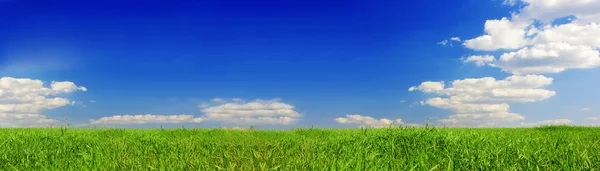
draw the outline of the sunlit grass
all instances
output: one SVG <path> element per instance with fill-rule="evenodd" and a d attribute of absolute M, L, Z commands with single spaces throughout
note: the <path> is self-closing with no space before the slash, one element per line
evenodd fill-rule
<path fill-rule="evenodd" d="M 374 129 L 299 129 L 283 131 L 269 130 L 237 129 L 230 130 L 218 129 L 90 129 L 74 128 L 0 129 L 0 170 L 252 170 L 433 170 L 600 170 L 600 128 L 586 127 L 549 126 L 536 128 L 488 128 L 484 129 L 450 128 L 396 128 Z"/>

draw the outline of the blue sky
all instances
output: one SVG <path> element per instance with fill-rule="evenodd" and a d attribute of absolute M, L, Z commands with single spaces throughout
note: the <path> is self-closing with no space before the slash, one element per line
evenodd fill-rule
<path fill-rule="evenodd" d="M 465 61 L 468 56 L 489 54 L 499 58 L 502 54 L 548 42 L 537 42 L 506 50 L 496 42 L 466 45 L 466 41 L 486 34 L 486 20 L 499 20 L 505 17 L 516 23 L 517 19 L 511 17 L 511 12 L 528 10 L 522 6 L 537 5 L 525 0 L 514 6 L 498 0 L 428 1 L 149 1 L 73 1 L 0 0 L 0 77 L 20 78 L 45 81 L 48 88 L 52 81 L 67 81 L 85 87 L 88 91 L 72 91 L 59 96 L 75 103 L 51 109 L 42 107 L 34 113 L 61 121 L 67 118 L 75 124 L 117 115 L 193 115 L 200 118 L 208 114 L 199 105 L 206 104 L 216 97 L 228 100 L 208 105 L 217 108 L 227 104 L 243 105 L 258 99 L 275 103 L 291 105 L 292 111 L 301 115 L 288 124 L 252 123 L 267 128 L 283 128 L 314 125 L 321 127 L 355 127 L 351 121 L 343 122 L 334 119 L 353 114 L 371 117 L 376 120 L 362 118 L 363 122 L 382 122 L 380 118 L 401 119 L 403 123 L 421 124 L 431 117 L 433 121 L 446 118 L 457 113 L 457 106 L 447 108 L 420 102 L 440 95 L 407 90 L 426 81 L 445 81 L 447 88 L 450 81 L 468 78 L 495 77 L 498 81 L 514 74 L 500 70 L 519 65 L 497 63 L 502 67 L 477 66 Z M 598 103 L 600 69 L 591 64 L 586 69 L 576 64 L 567 66 L 565 71 L 553 73 L 543 72 L 530 73 L 553 78 L 553 83 L 543 87 L 557 93 L 552 97 L 536 99 L 530 103 L 500 102 L 510 104 L 510 111 L 525 117 L 521 122 L 533 123 L 545 120 L 567 119 L 574 123 L 589 123 L 583 118 L 598 116 L 593 113 Z M 197 123 L 178 122 L 171 124 L 204 127 L 249 125 L 242 122 L 231 122 L 233 118 L 203 120 Z M 118 124 L 125 127 L 157 126 L 157 123 L 143 124 Z M 521 15 L 535 19 L 535 12 L 552 16 L 538 11 L 530 12 Z M 240 98 L 245 102 L 232 102 L 231 98 Z M 591 44 L 583 44 L 597 50 L 592 39 Z M 450 37 L 460 37 L 462 41 L 452 41 Z M 8 106 L 16 103 L 0 100 Z M 33 125 L 21 120 L 21 126 Z M 267 116 L 254 111 L 256 117 Z M 544 65 L 544 61 L 534 61 L 538 65 Z M 437 42 L 448 40 L 446 46 Z M 567 15 L 585 16 L 574 12 Z M 577 26 L 586 26 L 591 21 Z"/>

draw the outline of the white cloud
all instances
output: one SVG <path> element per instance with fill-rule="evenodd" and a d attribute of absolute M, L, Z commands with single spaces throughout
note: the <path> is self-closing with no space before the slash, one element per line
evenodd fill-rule
<path fill-rule="evenodd" d="M 423 82 L 421 85 L 417 86 L 413 86 L 409 88 L 409 91 L 416 91 L 416 90 L 429 93 L 433 92 L 437 92 L 443 90 L 444 88 L 444 82 L 438 82 L 426 81 L 428 82 Z"/>
<path fill-rule="evenodd" d="M 460 114 L 452 115 L 447 119 L 442 119 L 438 120 L 441 124 L 450 127 L 482 127 L 499 126 L 506 122 L 518 121 L 519 120 L 524 120 L 524 117 L 520 115 L 515 113 L 505 112 L 498 112 L 494 113 L 487 113 L 465 114 Z"/>
<path fill-rule="evenodd" d="M 494 63 L 495 66 L 500 68 L 504 71 L 516 74 L 532 74 L 555 73 L 561 72 L 570 69 L 581 69 L 592 68 L 600 66 L 600 52 L 593 48 L 587 46 L 577 45 L 572 45 L 561 42 L 562 43 L 539 44 L 531 47 L 527 47 L 515 52 L 506 53 L 502 55 L 498 61 Z"/>
<path fill-rule="evenodd" d="M 501 20 L 487 20 L 485 24 L 485 29 L 486 35 L 481 36 L 476 38 L 464 41 L 464 45 L 469 48 L 477 50 L 481 50 L 490 51 L 501 49 L 517 49 L 522 47 L 526 45 L 527 41 L 525 38 L 526 31 L 525 30 L 529 23 L 523 22 L 515 22 L 510 20 L 506 18 L 502 18 Z"/>
<path fill-rule="evenodd" d="M 533 74 L 556 73 L 571 69 L 594 68 L 600 66 L 600 53 L 597 48 L 600 48 L 600 21 L 587 21 L 586 17 L 594 16 L 600 18 L 600 3 L 589 0 L 554 0 L 550 1 L 542 0 L 520 0 L 527 5 L 512 15 L 512 19 L 504 18 L 500 20 L 488 20 L 485 25 L 485 30 L 487 34 L 470 40 L 466 40 L 464 45 L 471 49 L 488 51 L 501 49 L 516 50 L 516 51 L 504 53 L 498 60 L 492 61 L 482 59 L 475 56 L 470 61 L 481 67 L 485 64 L 502 69 L 503 71 L 515 74 Z M 570 23 L 555 25 L 549 24 L 552 20 L 569 16 L 576 16 Z M 533 20 L 542 21 L 543 25 L 533 25 Z M 508 4 L 515 4 L 517 0 L 505 2 Z"/>
<path fill-rule="evenodd" d="M 335 121 L 342 124 L 349 124 L 358 125 L 366 127 L 371 127 L 378 128 L 387 127 L 391 125 L 396 125 L 403 124 L 401 120 L 402 119 L 397 119 L 393 120 L 384 118 L 380 119 L 376 119 L 372 117 L 367 116 L 363 116 L 356 114 L 352 114 L 350 115 L 346 115 L 346 117 L 343 117 L 335 118 Z"/>
<path fill-rule="evenodd" d="M 90 103 L 95 103 L 97 101 L 93 100 L 90 100 Z"/>
<path fill-rule="evenodd" d="M 473 63 L 477 65 L 478 66 L 483 66 L 487 64 L 490 64 L 495 61 L 495 60 L 494 56 L 488 55 L 483 56 L 479 56 L 475 55 L 477 56 L 471 56 L 466 59 L 463 60 L 464 63 Z"/>
<path fill-rule="evenodd" d="M 527 5 L 515 12 L 514 12 L 511 19 L 503 18 L 500 20 L 488 20 L 484 27 L 486 35 L 465 41 L 464 45 L 469 48 L 477 50 L 488 50 L 509 49 L 507 50 L 519 49 L 526 46 L 533 45 L 563 42 L 574 45 L 582 45 L 600 48 L 600 41 L 598 38 L 600 35 L 600 9 L 600 1 L 590 0 L 510 0 L 506 3 L 514 5 L 518 1 L 524 2 Z M 562 18 L 571 16 L 575 19 L 569 19 L 570 23 L 557 25 L 552 25 L 552 21 Z M 534 21 L 541 21 L 541 24 L 533 25 Z"/>
<path fill-rule="evenodd" d="M 455 101 L 475 103 L 487 103 L 506 102 L 510 103 L 531 102 L 545 99 L 555 95 L 555 91 L 550 91 L 538 88 L 551 84 L 554 79 L 538 75 L 526 75 L 524 76 L 513 76 L 507 77 L 503 80 L 497 80 L 493 77 L 475 78 L 469 78 L 461 80 L 456 80 L 452 82 L 452 86 L 448 88 L 441 87 L 438 85 L 432 86 L 431 82 L 424 82 L 419 86 L 413 90 L 417 89 L 420 91 L 428 93 L 437 93 L 437 94 L 450 96 L 451 100 Z"/>
<path fill-rule="evenodd" d="M 589 108 L 583 108 L 580 110 L 585 111 L 589 111 L 591 109 Z"/>
<path fill-rule="evenodd" d="M 597 117 L 589 117 L 585 118 L 585 120 L 594 121 L 599 121 L 600 120 L 600 116 L 595 116 Z"/>
<path fill-rule="evenodd" d="M 266 100 L 257 100 L 245 103 L 240 99 L 233 99 L 233 102 L 227 102 L 220 98 L 216 100 L 213 98 L 212 102 L 221 103 L 216 105 L 207 103 L 203 103 L 198 106 L 206 114 L 201 117 L 195 117 L 191 115 L 119 115 L 101 118 L 97 120 L 93 120 L 92 123 L 129 124 L 162 123 L 198 123 L 204 121 L 220 121 L 241 124 L 285 124 L 283 125 L 294 123 L 301 115 L 294 110 L 294 106 L 283 103 L 280 99 Z"/>
<path fill-rule="evenodd" d="M 218 127 L 221 129 L 230 130 L 234 130 L 245 131 L 250 129 L 248 128 L 236 126 L 232 127 Z"/>
<path fill-rule="evenodd" d="M 436 43 L 442 45 L 444 46 L 447 45 L 449 41 L 447 40 L 443 40 L 443 41 Z"/>
<path fill-rule="evenodd" d="M 197 118 L 192 115 L 157 115 L 147 114 L 145 115 L 118 115 L 107 117 L 103 117 L 99 119 L 90 121 L 91 124 L 138 124 L 159 123 L 165 124 L 188 123 L 199 123 L 205 120 L 202 118 Z"/>
<path fill-rule="evenodd" d="M 443 109 L 448 109 L 453 110 L 456 114 L 451 116 L 447 119 L 441 119 L 437 121 L 447 126 L 454 126 L 458 127 L 467 126 L 490 126 L 520 120 L 524 120 L 524 117 L 515 113 L 511 113 L 509 103 L 518 103 L 533 102 L 547 99 L 555 95 L 555 91 L 546 90 L 540 88 L 552 83 L 553 79 L 538 75 L 527 75 L 525 76 L 511 76 L 501 80 L 497 80 L 491 77 L 477 78 L 471 78 L 453 81 L 451 86 L 447 88 L 436 86 L 432 89 L 431 82 L 424 82 L 419 86 L 408 90 L 417 90 L 428 93 L 433 93 L 439 95 L 448 97 L 434 97 L 422 102 L 424 104 Z"/>
<path fill-rule="evenodd" d="M 521 125 L 519 126 L 526 127 L 545 126 L 550 125 L 569 125 L 573 123 L 573 121 L 568 119 L 557 119 L 555 120 L 546 120 L 535 122 L 529 123 L 525 122 L 521 122 Z"/>
<path fill-rule="evenodd" d="M 463 45 L 468 48 L 481 51 L 487 51 L 506 50 L 497 60 L 491 56 L 473 56 L 462 60 L 466 63 L 473 63 L 479 66 L 485 65 L 499 68 L 503 71 L 521 76 L 512 76 L 499 81 L 489 77 L 477 79 L 467 79 L 454 81 L 450 88 L 441 87 L 431 82 L 415 87 L 411 87 L 409 91 L 417 90 L 428 93 L 434 93 L 444 97 L 431 98 L 421 103 L 440 108 L 453 110 L 457 113 L 446 119 L 439 120 L 439 122 L 457 126 L 462 125 L 478 125 L 488 126 L 495 125 L 500 121 L 512 121 L 525 119 L 521 115 L 510 112 L 509 104 L 540 101 L 554 96 L 556 92 L 540 88 L 552 83 L 553 79 L 542 76 L 530 75 L 525 74 L 540 74 L 557 73 L 572 69 L 586 69 L 600 67 L 600 14 L 600 1 L 596 0 L 505 0 L 504 3 L 510 5 L 518 5 L 519 9 L 511 14 L 510 18 L 486 20 L 484 27 L 485 34 L 475 38 L 464 41 Z M 571 123 L 571 120 L 551 120 L 522 124 L 531 125 L 549 123 Z M 560 18 L 562 22 L 553 22 Z"/>
<path fill-rule="evenodd" d="M 444 40 L 437 43 L 438 44 L 445 46 L 453 46 L 452 41 L 456 41 L 459 42 L 462 40 L 458 37 L 453 37 L 448 40 Z"/>
<path fill-rule="evenodd" d="M 260 124 L 258 125 L 267 124 L 271 124 L 288 125 L 293 123 L 298 119 L 295 117 L 291 117 L 284 116 L 280 117 L 242 117 L 232 118 L 224 121 L 226 121 L 231 123 L 242 124 Z"/>
<path fill-rule="evenodd" d="M 57 123 L 58 123 L 58 121 L 54 119 L 49 119 L 44 115 L 38 114 L 16 113 L 1 113 L 0 111 L 0 127 L 49 127 Z"/>
<path fill-rule="evenodd" d="M 231 102 L 219 105 L 203 108 L 202 111 L 206 114 L 206 118 L 210 120 L 217 120 L 236 123 L 270 124 L 290 124 L 297 120 L 301 115 L 294 110 L 294 106 L 281 102 L 281 99 L 274 99 L 270 100 L 256 100 L 245 103 L 240 101 L 236 102 Z"/>
<path fill-rule="evenodd" d="M 85 87 L 78 86 L 71 82 L 66 81 L 60 82 L 52 81 L 50 87 L 46 87 L 42 81 L 25 78 L 2 77 L 0 80 L 0 127 L 45 127 L 59 122 L 57 120 L 51 119 L 47 119 L 46 116 L 40 114 L 43 110 L 56 108 L 75 104 L 75 102 L 59 96 L 67 93 L 71 93 L 77 91 L 88 91 Z"/>
<path fill-rule="evenodd" d="M 545 44 L 558 42 L 562 42 L 574 45 L 588 46 L 592 48 L 600 48 L 600 23 L 583 23 L 574 22 L 555 26 L 552 26 L 537 33 L 537 36 L 532 40 L 534 44 Z"/>
<path fill-rule="evenodd" d="M 572 15 L 578 18 L 587 22 L 600 22 L 600 20 L 596 20 L 595 16 L 600 13 L 600 1 L 594 0 L 519 0 L 527 5 L 519 11 L 519 15 L 526 19 L 532 19 L 539 20 L 545 23 L 550 23 L 556 19 Z M 514 1 L 519 1 L 517 0 L 511 0 Z"/>
<path fill-rule="evenodd" d="M 294 106 L 284 103 L 280 99 L 264 100 L 256 100 L 245 103 L 243 99 L 231 100 L 234 102 L 227 102 L 222 99 L 217 100 L 213 99 L 212 102 L 216 102 L 221 104 L 201 103 L 198 106 L 205 115 L 198 117 L 191 115 L 154 115 L 150 114 L 142 115 L 117 115 L 108 117 L 104 117 L 96 120 L 91 120 L 92 124 L 106 123 L 111 124 L 136 124 L 159 123 L 198 123 L 206 121 L 213 121 L 240 124 L 280 124 L 285 125 L 292 124 L 302 116 L 294 110 Z"/>
<path fill-rule="evenodd" d="M 58 82 L 52 81 L 51 85 L 51 89 L 57 93 L 68 93 L 73 92 L 78 90 L 85 91 L 83 92 L 87 91 L 87 88 L 75 85 L 73 82 Z"/>

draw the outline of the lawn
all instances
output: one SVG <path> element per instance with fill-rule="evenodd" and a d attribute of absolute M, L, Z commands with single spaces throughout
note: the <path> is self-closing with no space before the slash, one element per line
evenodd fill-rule
<path fill-rule="evenodd" d="M 268 130 L 178 129 L 110 129 L 104 128 L 92 129 L 58 128 L 0 129 L 0 170 L 252 170 L 600 170 L 600 128 L 587 127 L 548 126 L 535 128 L 395 128 L 373 129 L 322 129 Z"/>

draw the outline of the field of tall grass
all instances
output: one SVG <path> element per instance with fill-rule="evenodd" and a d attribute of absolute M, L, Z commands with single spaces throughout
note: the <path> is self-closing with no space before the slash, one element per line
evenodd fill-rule
<path fill-rule="evenodd" d="M 547 126 L 534 128 L 397 128 L 371 129 L 331 129 L 259 130 L 189 129 L 110 129 L 102 128 L 94 129 L 54 128 L 0 129 L 0 170 L 208 170 L 600 170 L 600 128 L 587 127 Z"/>

